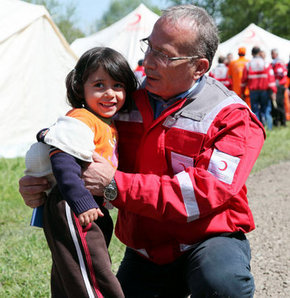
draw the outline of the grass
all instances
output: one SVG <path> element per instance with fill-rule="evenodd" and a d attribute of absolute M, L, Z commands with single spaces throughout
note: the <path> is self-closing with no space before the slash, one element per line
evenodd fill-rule
<path fill-rule="evenodd" d="M 34 228 L 29 226 L 32 210 L 25 205 L 18 191 L 18 179 L 23 176 L 24 166 L 24 158 L 17 158 L 15 159 L 0 159 L 0 187 L 1 191 L 0 204 L 0 297 L 50 297 L 50 254 L 43 233 L 42 229 Z M 267 138 L 260 155 L 253 169 L 254 173 L 272 164 L 278 163 L 282 161 L 290 160 L 290 126 L 288 122 L 288 128 L 275 128 L 271 131 L 267 131 Z M 112 258 L 112 268 L 115 273 L 124 252 L 124 246 L 114 236 L 110 246 L 110 251 Z M 116 209 L 111 213 L 115 221 L 116 218 Z"/>

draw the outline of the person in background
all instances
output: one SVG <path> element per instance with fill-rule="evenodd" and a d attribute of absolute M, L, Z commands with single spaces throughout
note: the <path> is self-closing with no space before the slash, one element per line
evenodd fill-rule
<path fill-rule="evenodd" d="M 287 65 L 287 74 L 288 82 L 288 86 L 289 92 L 290 90 L 290 59 L 289 57 L 289 61 Z M 290 98 L 290 92 L 289 93 L 289 100 Z"/>
<path fill-rule="evenodd" d="M 122 109 L 129 110 L 132 104 L 131 93 L 136 90 L 137 84 L 134 74 L 124 57 L 113 49 L 102 47 L 97 47 L 89 50 L 82 55 L 73 70 L 67 75 L 66 82 L 68 101 L 73 108 L 64 116 L 59 118 L 55 124 L 49 128 L 41 130 L 37 136 L 39 143 L 33 144 L 42 150 L 45 144 L 51 150 L 42 156 L 42 165 L 51 166 L 57 185 L 50 193 L 44 205 L 43 229 L 52 255 L 51 290 L 52 297 L 114 297 L 119 298 L 124 296 L 120 285 L 116 277 L 111 270 L 111 263 L 107 248 L 110 242 L 113 230 L 113 222 L 106 207 L 106 201 L 103 196 L 95 197 L 87 190 L 81 177 L 82 168 L 92 161 L 92 155 L 94 151 L 102 155 L 115 170 L 118 164 L 117 153 L 117 132 L 112 119 L 115 114 Z M 27 161 L 27 166 L 31 173 L 32 168 Z M 33 153 L 37 149 L 32 145 Z"/>
<path fill-rule="evenodd" d="M 233 61 L 233 54 L 232 53 L 228 53 L 226 56 L 225 63 L 228 68 L 229 64 Z"/>
<path fill-rule="evenodd" d="M 245 234 L 254 229 L 254 221 L 248 203 L 245 183 L 264 143 L 265 133 L 262 125 L 243 100 L 219 82 L 204 74 L 209 70 L 218 45 L 218 30 L 212 19 L 203 8 L 192 5 L 180 5 L 166 9 L 155 24 L 150 35 L 140 41 L 143 52 L 146 77 L 145 88 L 134 92 L 135 105 L 131 113 L 119 113 L 115 121 L 119 135 L 119 166 L 117 171 L 101 156 L 94 154 L 94 161 L 83 171 L 83 178 L 88 189 L 95 195 L 101 195 L 111 189 L 111 203 L 119 209 L 115 232 L 117 236 L 127 247 L 117 275 L 127 298 L 146 297 L 212 297 L 254 297 L 254 279 L 250 271 L 250 246 Z M 47 186 L 43 179 L 26 176 L 19 180 L 19 189 L 27 205 L 34 207 L 44 201 L 43 192 Z"/>
<path fill-rule="evenodd" d="M 245 65 L 249 60 L 245 58 L 246 52 L 246 48 L 241 46 L 238 50 L 239 59 L 233 61 L 229 64 L 228 71 L 228 75 L 229 77 L 232 81 L 232 90 L 240 97 L 242 97 L 241 88 L 241 83 L 243 71 Z M 250 94 L 249 93 L 248 91 L 249 90 L 245 91 L 246 95 Z"/>
<path fill-rule="evenodd" d="M 245 90 L 247 86 L 250 91 L 250 95 L 251 109 L 262 123 L 267 126 L 268 130 L 272 130 L 272 118 L 271 114 L 272 106 L 272 101 L 275 106 L 276 101 L 276 97 L 277 89 L 276 87 L 274 73 L 271 65 L 266 63 L 264 59 L 259 56 L 260 48 L 256 46 L 252 48 L 252 54 L 253 58 L 244 67 L 241 85 L 241 89 L 242 97 L 245 97 Z"/>
<path fill-rule="evenodd" d="M 209 72 L 209 76 L 210 76 L 214 78 L 219 81 L 229 89 L 231 90 L 232 88 L 232 80 L 229 78 L 228 73 L 228 68 L 225 64 L 225 58 L 224 56 L 220 56 L 218 59 L 218 65 L 213 69 Z"/>
<path fill-rule="evenodd" d="M 136 77 L 140 84 L 142 84 L 143 80 L 144 80 L 146 75 L 145 74 L 143 63 L 144 60 L 142 59 L 141 58 L 138 62 L 138 64 L 134 71 L 134 73 Z"/>
<path fill-rule="evenodd" d="M 265 60 L 266 58 L 266 52 L 264 50 L 260 50 L 259 55 L 259 56 Z"/>
<path fill-rule="evenodd" d="M 284 61 L 279 58 L 277 49 L 272 49 L 271 52 L 272 62 L 272 66 L 274 73 L 276 83 L 277 91 L 276 101 L 277 105 L 273 107 L 272 113 L 274 126 L 286 126 L 285 100 L 285 93 L 287 81 L 287 69 Z"/>

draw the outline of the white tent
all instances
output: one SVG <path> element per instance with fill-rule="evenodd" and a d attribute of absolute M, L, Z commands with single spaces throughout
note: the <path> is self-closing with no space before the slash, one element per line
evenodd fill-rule
<path fill-rule="evenodd" d="M 139 40 L 150 35 L 154 24 L 159 16 L 147 8 L 144 4 L 140 4 L 136 9 L 120 20 L 108 27 L 88 37 L 77 39 L 71 44 L 71 47 L 77 55 L 81 56 L 86 50 L 96 46 L 105 46 L 113 48 L 123 54 L 128 61 L 133 70 L 137 65 L 138 60 L 143 58 L 144 56 L 139 46 Z"/>
<path fill-rule="evenodd" d="M 258 46 L 265 51 L 266 55 L 266 59 L 269 63 L 271 60 L 271 50 L 276 47 L 279 51 L 279 57 L 284 60 L 285 64 L 289 61 L 290 49 L 290 40 L 284 39 L 269 32 L 252 23 L 242 31 L 236 35 L 224 42 L 219 45 L 217 52 L 215 56 L 215 63 L 220 55 L 226 56 L 229 53 L 233 53 L 234 59 L 238 59 L 238 47 L 246 47 L 246 58 L 250 59 L 252 58 L 251 51 L 254 46 Z"/>
<path fill-rule="evenodd" d="M 74 67 L 77 58 L 72 50 L 51 19 L 48 12 L 43 6 L 35 5 L 16 0 L 0 0 L 0 63 L 1 67 L 0 76 L 0 99 L 1 103 L 0 116 L 0 157 L 10 158 L 24 155 L 31 144 L 36 141 L 36 134 L 40 129 L 50 125 L 69 108 L 66 102 L 65 78 L 68 72 Z"/>

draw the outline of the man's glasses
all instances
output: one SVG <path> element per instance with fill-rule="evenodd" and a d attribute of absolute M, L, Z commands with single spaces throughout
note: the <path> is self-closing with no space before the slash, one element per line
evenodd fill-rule
<path fill-rule="evenodd" d="M 200 57 L 198 56 L 190 56 L 174 57 L 170 57 L 167 55 L 155 49 L 153 49 L 148 39 L 149 38 L 145 38 L 140 40 L 140 47 L 142 51 L 145 55 L 149 55 L 147 54 L 151 53 L 153 54 L 155 59 L 158 63 L 162 63 L 167 65 L 170 61 L 174 61 L 190 59 L 196 59 Z"/>

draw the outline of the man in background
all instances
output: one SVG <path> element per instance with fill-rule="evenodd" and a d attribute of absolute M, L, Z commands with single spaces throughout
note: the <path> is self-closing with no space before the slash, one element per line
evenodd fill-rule
<path fill-rule="evenodd" d="M 287 80 L 287 71 L 286 66 L 283 60 L 281 60 L 278 56 L 278 50 L 276 49 L 272 49 L 271 52 L 272 62 L 272 66 L 274 73 L 277 90 L 277 94 L 276 99 L 277 107 L 273 106 L 272 114 L 273 118 L 273 122 L 274 126 L 286 126 L 286 118 L 285 109 L 284 98 Z"/>
<path fill-rule="evenodd" d="M 252 110 L 261 122 L 265 125 L 267 125 L 268 130 L 272 130 L 272 118 L 271 114 L 272 106 L 271 99 L 274 105 L 276 104 L 276 97 L 277 89 L 276 87 L 274 73 L 271 65 L 266 63 L 264 59 L 259 55 L 260 51 L 260 48 L 255 46 L 252 50 L 253 59 L 246 64 L 243 71 L 242 82 L 241 87 L 242 97 L 245 98 L 245 90 L 247 86 L 250 91 L 250 101 Z"/>
<path fill-rule="evenodd" d="M 142 83 L 146 75 L 145 72 L 143 64 L 144 59 L 140 59 L 139 61 L 138 59 L 138 64 L 134 71 L 134 73 L 139 82 Z"/>
<path fill-rule="evenodd" d="M 218 65 L 211 71 L 210 71 L 209 75 L 219 81 L 229 89 L 232 90 L 232 80 L 229 78 L 228 73 L 228 68 L 225 63 L 226 58 L 224 56 L 220 56 L 218 59 Z"/>
<path fill-rule="evenodd" d="M 237 93 L 238 97 L 242 97 L 241 89 L 241 85 L 243 70 L 246 64 L 249 60 L 245 58 L 246 52 L 246 48 L 241 46 L 238 50 L 239 59 L 233 61 L 229 64 L 228 71 L 228 75 L 229 77 L 232 81 L 232 90 Z M 249 91 L 247 90 L 246 89 L 246 93 L 247 97 L 249 95 Z"/>

